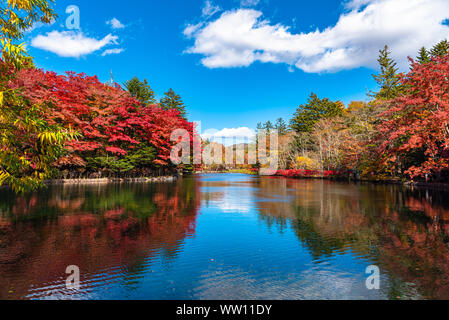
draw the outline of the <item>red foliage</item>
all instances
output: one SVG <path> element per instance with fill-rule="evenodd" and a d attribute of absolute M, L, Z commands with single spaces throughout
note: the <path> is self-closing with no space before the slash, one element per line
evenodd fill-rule
<path fill-rule="evenodd" d="M 32 103 L 46 106 L 45 120 L 50 123 L 59 123 L 78 131 L 82 136 L 79 140 L 68 143 L 67 149 L 71 152 L 82 156 L 86 153 L 100 155 L 126 155 L 128 150 L 133 149 L 142 142 L 147 142 L 159 152 L 154 164 L 167 165 L 169 161 L 172 144 L 169 137 L 174 129 L 186 129 L 193 138 L 194 132 L 194 125 L 181 117 L 178 111 L 172 110 L 162 110 L 155 105 L 142 107 L 139 102 L 119 87 L 114 87 L 101 83 L 96 76 L 92 77 L 84 74 L 76 74 L 68 71 L 66 75 L 58 75 L 53 72 L 46 72 L 36 69 L 26 69 L 19 72 L 15 82 L 10 85 L 11 88 L 22 88 L 23 95 Z M 79 157 L 73 157 L 73 164 L 78 166 L 81 162 Z M 66 157 L 61 162 L 66 164 L 70 161 L 71 157 Z"/>
<path fill-rule="evenodd" d="M 433 174 L 449 168 L 449 73 L 449 55 L 424 64 L 419 64 L 410 59 L 412 63 L 411 71 L 407 74 L 402 76 L 402 82 L 408 89 L 406 94 L 395 99 L 389 109 L 383 115 L 388 119 L 379 126 L 382 142 L 380 152 L 386 156 L 385 164 L 395 165 L 398 161 L 398 157 L 410 152 L 419 151 L 424 153 L 425 161 L 421 164 L 410 167 L 407 172 L 412 178 Z"/>
<path fill-rule="evenodd" d="M 309 177 L 324 177 L 328 178 L 329 177 L 337 176 L 340 174 L 336 171 L 328 171 L 310 170 L 306 170 L 301 169 L 297 170 L 281 170 L 276 173 L 277 176 L 281 176 L 294 178 Z"/>

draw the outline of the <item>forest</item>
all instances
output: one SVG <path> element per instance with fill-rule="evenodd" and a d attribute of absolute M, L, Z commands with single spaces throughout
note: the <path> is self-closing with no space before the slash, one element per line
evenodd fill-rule
<path fill-rule="evenodd" d="M 258 129 L 267 131 L 278 130 L 280 137 L 278 151 L 280 167 L 279 175 L 292 177 L 311 176 L 339 176 L 372 181 L 426 181 L 447 182 L 449 159 L 449 41 L 443 40 L 429 50 L 422 48 L 416 58 L 409 58 L 410 70 L 406 73 L 398 73 L 397 63 L 391 59 L 388 46 L 381 50 L 379 56 L 380 73 L 373 76 L 379 87 L 378 92 L 368 92 L 369 102 L 355 101 L 346 106 L 340 101 L 332 101 L 327 98 L 320 98 L 312 92 L 307 103 L 299 106 L 288 127 L 283 119 L 278 119 L 273 126 L 272 121 L 258 125 Z"/>
<path fill-rule="evenodd" d="M 1 31 L 2 55 L 0 62 L 0 184 L 7 184 L 18 192 L 33 190 L 43 186 L 45 180 L 61 178 L 140 177 L 172 173 L 177 169 L 170 161 L 170 154 L 173 144 L 169 139 L 174 128 L 186 129 L 193 136 L 194 124 L 187 121 L 185 107 L 180 96 L 170 89 L 160 101 L 156 101 L 154 93 L 147 82 L 134 78 L 126 82 L 123 87 L 116 83 L 101 83 L 96 76 L 68 72 L 63 75 L 41 70 L 34 66 L 32 57 L 27 53 L 23 44 L 19 44 L 25 31 L 36 23 L 50 23 L 56 16 L 49 3 L 43 0 L 35 1 L 8 1 L 8 6 L 2 9 L 2 27 Z"/>
<path fill-rule="evenodd" d="M 170 160 L 170 153 L 174 143 L 169 139 L 174 128 L 188 130 L 192 143 L 197 136 L 194 123 L 188 121 L 186 108 L 180 96 L 171 88 L 158 102 L 147 80 L 132 79 L 121 85 L 114 83 L 103 83 L 95 76 L 70 72 L 62 75 L 36 68 L 24 45 L 20 43 L 26 30 L 32 27 L 34 23 L 50 23 L 56 16 L 48 1 L 43 0 L 33 1 L 8 1 L 2 12 L 0 76 L 0 185 L 5 184 L 20 192 L 37 189 L 50 179 L 118 177 L 143 177 L 172 173 L 179 169 Z M 410 71 L 399 74 L 397 65 L 391 58 L 388 46 L 381 50 L 379 57 L 380 73 L 373 76 L 380 89 L 376 92 L 368 92 L 369 102 L 355 101 L 346 106 L 341 102 L 311 94 L 308 102 L 298 107 L 289 124 L 280 118 L 273 125 L 271 121 L 258 125 L 258 130 L 277 130 L 280 137 L 277 153 L 279 160 L 279 175 L 293 177 L 348 177 L 367 180 L 428 181 L 447 182 L 449 170 L 449 41 L 443 40 L 429 50 L 422 48 L 416 58 L 410 58 Z M 253 173 L 260 168 L 260 164 L 240 166 Z"/>

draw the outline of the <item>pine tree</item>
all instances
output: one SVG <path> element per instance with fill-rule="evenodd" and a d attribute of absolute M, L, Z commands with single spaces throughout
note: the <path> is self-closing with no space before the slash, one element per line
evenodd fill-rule
<path fill-rule="evenodd" d="M 186 118 L 186 111 L 185 109 L 186 107 L 183 102 L 180 96 L 174 92 L 174 90 L 170 88 L 168 92 L 166 92 L 164 97 L 160 100 L 160 107 L 165 110 L 171 110 L 173 109 L 178 110 L 183 118 Z"/>
<path fill-rule="evenodd" d="M 277 129 L 280 136 L 286 135 L 287 133 L 287 125 L 284 120 L 283 118 L 278 118 L 276 122 L 275 129 Z"/>
<path fill-rule="evenodd" d="M 303 132 L 311 132 L 315 124 L 321 119 L 326 118 L 330 118 L 338 116 L 342 114 L 344 109 L 344 105 L 340 101 L 334 102 L 327 98 L 321 99 L 315 94 L 313 92 L 310 96 L 307 104 L 299 106 L 291 121 L 290 125 L 292 129 L 299 133 Z"/>
<path fill-rule="evenodd" d="M 430 51 L 432 57 L 442 57 L 448 54 L 449 54 L 449 41 L 447 40 L 443 40 L 434 46 Z"/>
<path fill-rule="evenodd" d="M 256 130 L 257 128 L 256 137 L 256 152 L 257 156 L 256 159 L 256 163 L 253 167 L 257 169 L 260 169 L 261 165 L 260 160 L 259 162 L 259 157 L 258 153 L 259 149 L 259 134 L 262 134 L 264 131 L 264 126 L 263 124 L 259 122 L 257 125 Z"/>
<path fill-rule="evenodd" d="M 425 47 L 422 47 L 420 50 L 418 55 L 416 59 L 418 62 L 422 64 L 427 63 L 431 61 L 431 55 L 430 57 L 429 53 Z"/>
<path fill-rule="evenodd" d="M 125 87 L 129 93 L 145 106 L 152 104 L 156 104 L 157 102 L 155 98 L 155 94 L 149 85 L 146 79 L 142 82 L 136 77 L 135 77 L 130 80 L 124 83 Z"/>
<path fill-rule="evenodd" d="M 374 98 L 381 100 L 390 100 L 396 97 L 402 90 L 397 72 L 398 70 L 397 66 L 393 59 L 389 58 L 391 53 L 387 45 L 383 49 L 379 51 L 380 53 L 378 61 L 380 65 L 381 69 L 381 73 L 378 75 L 373 75 L 373 77 L 379 86 L 381 91 L 371 94 Z"/>
<path fill-rule="evenodd" d="M 271 121 L 267 121 L 264 125 L 264 127 L 265 131 L 269 134 L 274 127 Z"/>

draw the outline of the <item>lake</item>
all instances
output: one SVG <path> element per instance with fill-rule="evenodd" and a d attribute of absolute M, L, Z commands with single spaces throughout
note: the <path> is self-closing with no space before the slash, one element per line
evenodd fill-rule
<path fill-rule="evenodd" d="M 146 299 L 150 300 L 207 299 L 449 299 L 449 193 L 390 185 L 356 184 L 317 180 L 300 180 L 232 174 L 205 174 L 184 178 L 172 183 L 150 184 L 145 183 L 71 186 L 53 186 L 36 193 L 18 196 L 7 190 L 0 190 L 0 299 Z M 66 286 L 67 266 L 77 266 L 80 271 L 80 287 L 77 291 Z M 370 275 L 366 271 L 369 266 L 376 266 L 380 272 L 380 289 L 368 289 L 366 282 Z"/>

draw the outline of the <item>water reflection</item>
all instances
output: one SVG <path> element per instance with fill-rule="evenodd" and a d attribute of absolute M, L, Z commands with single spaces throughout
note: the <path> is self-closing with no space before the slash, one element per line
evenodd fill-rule
<path fill-rule="evenodd" d="M 90 186 L 54 187 L 42 192 L 19 197 L 4 190 L 0 191 L 0 299 L 211 299 L 371 299 L 426 298 L 449 299 L 449 198 L 446 192 L 403 188 L 398 186 L 360 185 L 313 180 L 295 180 L 230 174 L 226 175 L 204 175 L 167 184 L 121 184 Z M 68 265 L 78 265 L 82 271 L 82 289 L 76 293 L 65 289 L 65 270 Z M 374 263 L 382 270 L 381 290 L 367 291 L 365 268 Z"/>
<path fill-rule="evenodd" d="M 89 288 L 102 285 L 112 281 L 120 281 L 131 291 L 151 268 L 152 257 L 159 256 L 166 261 L 174 259 L 178 254 L 183 240 L 194 235 L 199 202 L 192 179 L 175 184 L 146 185 L 148 184 L 124 185 L 119 184 L 111 185 L 53 187 L 43 192 L 23 197 L 16 197 L 8 192 L 3 192 L 1 197 L 0 238 L 0 299 L 44 297 L 49 296 L 53 298 L 74 295 L 65 289 L 65 268 L 70 265 L 78 265 L 83 273 L 83 289 L 88 295 L 81 294 L 80 298 L 90 297 Z"/>
<path fill-rule="evenodd" d="M 269 201 L 260 203 L 260 211 L 269 224 L 275 221 L 282 226 L 289 220 L 299 239 L 308 249 L 316 263 L 327 261 L 350 250 L 358 259 L 367 260 L 382 267 L 389 277 L 389 285 L 388 298 L 393 299 L 406 297 L 411 298 L 421 297 L 438 299 L 449 299 L 449 203 L 447 192 L 404 188 L 399 186 L 343 184 L 325 181 L 282 180 L 274 178 L 259 181 L 260 195 L 272 194 L 281 189 L 283 197 L 290 197 L 291 201 L 279 203 Z"/>

